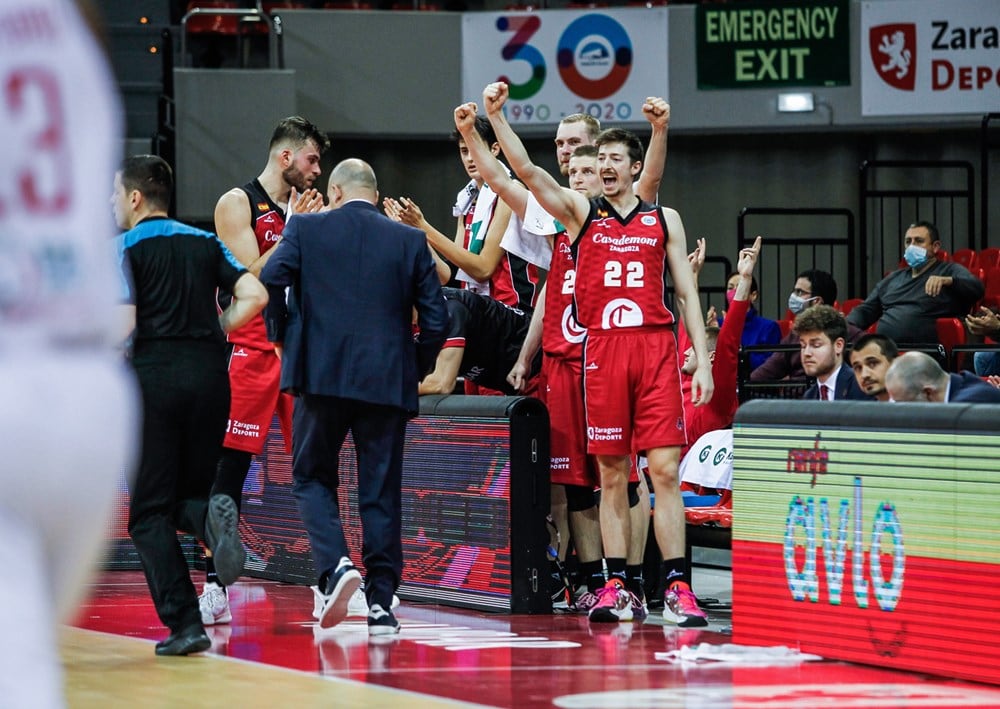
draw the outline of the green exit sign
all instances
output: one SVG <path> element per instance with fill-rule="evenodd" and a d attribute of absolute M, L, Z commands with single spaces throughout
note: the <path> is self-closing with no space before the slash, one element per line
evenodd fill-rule
<path fill-rule="evenodd" d="M 797 2 L 743 2 L 736 4 L 700 4 L 696 10 L 697 83 L 699 89 L 761 88 L 791 86 L 824 86 L 847 85 L 850 81 L 849 0 L 828 0 L 816 2 L 801 0 Z"/>

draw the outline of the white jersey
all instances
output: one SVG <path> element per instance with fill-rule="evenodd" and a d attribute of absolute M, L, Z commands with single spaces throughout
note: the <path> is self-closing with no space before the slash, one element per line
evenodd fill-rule
<path fill-rule="evenodd" d="M 733 448 L 733 429 L 719 429 L 704 434 L 691 447 L 681 462 L 679 470 L 680 481 L 715 489 L 732 489 L 734 453 Z"/>
<path fill-rule="evenodd" d="M 82 344 L 108 346 L 113 344 L 115 307 L 121 287 L 114 259 L 113 238 L 116 232 L 109 201 L 114 174 L 120 158 L 121 103 L 105 57 L 71 1 L 65 0 L 0 0 L 0 199 L 0 357 Z"/>

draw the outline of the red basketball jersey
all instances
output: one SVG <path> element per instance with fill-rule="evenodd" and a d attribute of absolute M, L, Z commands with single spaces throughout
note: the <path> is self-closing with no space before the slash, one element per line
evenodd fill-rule
<path fill-rule="evenodd" d="M 283 212 L 270 198 L 257 179 L 242 187 L 250 202 L 250 217 L 260 254 L 262 255 L 274 247 L 284 228 L 285 220 Z M 228 334 L 229 342 L 264 350 L 272 349 L 273 345 L 267 341 L 266 330 L 262 315 L 258 314 L 242 327 Z"/>
<path fill-rule="evenodd" d="M 580 360 L 582 344 L 587 332 L 577 321 L 573 313 L 573 298 L 576 272 L 569 238 L 564 230 L 554 236 L 553 251 L 547 282 L 543 323 L 542 349 L 549 356 Z"/>
<path fill-rule="evenodd" d="M 591 331 L 611 331 L 626 328 L 670 326 L 675 320 L 666 303 L 667 242 L 668 232 L 659 207 L 642 201 L 623 219 L 603 197 L 591 200 L 591 209 L 581 235 L 574 247 L 576 270 L 574 303 L 578 322 Z"/>

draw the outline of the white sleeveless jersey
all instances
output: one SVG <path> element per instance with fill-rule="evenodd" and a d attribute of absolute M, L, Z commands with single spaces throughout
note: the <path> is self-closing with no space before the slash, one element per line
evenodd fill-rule
<path fill-rule="evenodd" d="M 113 242 L 116 232 L 109 200 L 120 155 L 122 118 L 119 97 L 105 57 L 75 6 L 70 0 L 0 0 L 0 163 L 0 356 L 82 345 L 113 345 L 115 309 L 121 290 Z"/>

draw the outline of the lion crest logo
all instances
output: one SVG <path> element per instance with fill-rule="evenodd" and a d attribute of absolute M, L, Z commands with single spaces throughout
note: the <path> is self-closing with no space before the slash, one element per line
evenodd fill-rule
<path fill-rule="evenodd" d="M 872 27 L 869 31 L 869 45 L 872 63 L 879 76 L 889 85 L 900 90 L 913 91 L 915 87 L 916 69 L 916 27 L 912 24 L 889 24 Z"/>

